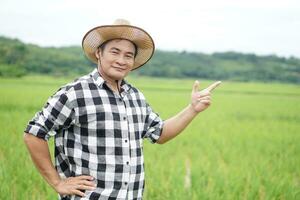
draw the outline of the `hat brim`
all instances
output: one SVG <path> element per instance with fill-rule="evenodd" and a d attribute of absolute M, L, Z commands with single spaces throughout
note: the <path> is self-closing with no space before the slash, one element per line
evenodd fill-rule
<path fill-rule="evenodd" d="M 96 50 L 98 49 L 100 45 L 107 41 L 115 39 L 125 39 L 130 41 L 134 43 L 137 47 L 137 54 L 135 58 L 134 66 L 133 66 L 132 70 L 136 69 L 142 66 L 150 60 L 153 55 L 155 47 L 152 37 L 148 33 L 142 29 L 138 27 L 129 25 L 107 25 L 103 26 L 99 26 L 94 28 L 87 32 L 83 38 L 82 43 L 82 47 L 85 54 L 92 62 L 97 63 L 97 59 L 95 55 Z"/>

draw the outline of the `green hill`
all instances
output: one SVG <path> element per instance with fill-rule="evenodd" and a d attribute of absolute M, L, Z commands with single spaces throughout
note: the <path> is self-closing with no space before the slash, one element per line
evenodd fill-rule
<path fill-rule="evenodd" d="M 269 82 L 274 81 L 279 82 L 300 83 L 300 59 L 294 57 L 286 58 L 274 55 L 264 56 L 258 56 L 254 54 L 244 54 L 236 52 L 228 52 L 209 54 L 186 52 L 174 52 L 157 50 L 151 60 L 146 66 L 139 69 L 134 72 L 137 75 L 141 75 L 161 77 L 166 77 L 185 78 L 189 77 L 207 79 L 229 80 L 242 81 L 256 81 Z M 45 74 L 60 76 L 82 74 L 89 72 L 95 65 L 86 59 L 82 51 L 80 46 L 64 47 L 58 48 L 50 47 L 44 48 L 31 44 L 26 44 L 16 39 L 12 39 L 4 37 L 0 37 L 0 76 L 22 76 L 30 73 Z"/>

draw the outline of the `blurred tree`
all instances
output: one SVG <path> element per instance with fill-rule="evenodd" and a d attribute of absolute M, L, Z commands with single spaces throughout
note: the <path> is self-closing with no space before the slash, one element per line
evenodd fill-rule
<path fill-rule="evenodd" d="M 293 57 L 287 58 L 279 57 L 275 55 L 262 56 L 258 56 L 254 54 L 244 54 L 231 51 L 222 53 L 218 52 L 210 55 L 201 53 L 183 51 L 181 52 L 156 50 L 152 59 L 143 67 L 133 72 L 138 75 L 181 78 L 185 77 L 226 80 L 253 81 L 261 81 L 266 82 L 275 81 L 295 83 L 300 83 L 300 59 Z M 42 48 L 36 45 L 29 44 L 25 44 L 18 40 L 0 37 L 0 62 L 4 67 L 0 67 L 0 77 L 4 74 L 13 74 L 6 71 L 15 71 L 22 70 L 20 74 L 31 73 L 49 74 L 58 76 L 75 75 L 81 75 L 87 73 L 96 66 L 85 57 L 80 47 L 76 46 L 57 48 L 52 47 Z M 13 66 L 10 68 L 7 66 Z"/>

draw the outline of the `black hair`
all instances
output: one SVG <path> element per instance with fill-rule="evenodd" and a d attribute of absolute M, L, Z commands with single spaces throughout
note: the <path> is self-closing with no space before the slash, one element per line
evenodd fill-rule
<path fill-rule="evenodd" d="M 102 43 L 98 48 L 99 50 L 100 48 L 102 52 L 103 52 L 107 43 L 115 39 L 110 39 L 112 40 L 108 40 Z M 134 57 L 135 58 L 138 52 L 138 50 L 137 45 L 133 42 L 129 40 L 125 39 L 123 39 L 128 41 L 131 42 L 134 46 L 135 50 Z M 122 39 L 121 37 L 120 40 Z"/>

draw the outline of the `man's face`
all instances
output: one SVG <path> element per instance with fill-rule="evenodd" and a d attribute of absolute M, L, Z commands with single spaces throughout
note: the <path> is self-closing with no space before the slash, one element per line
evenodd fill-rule
<path fill-rule="evenodd" d="M 132 68 L 134 64 L 134 60 L 135 48 L 132 42 L 131 42 L 127 40 L 119 39 L 114 39 L 116 40 L 109 41 L 101 51 L 101 49 L 95 54 L 98 54 L 98 58 L 100 59 L 100 65 L 102 66 L 98 66 L 99 69 L 101 73 L 102 74 L 113 80 L 120 80 L 124 78 L 129 72 Z"/>

